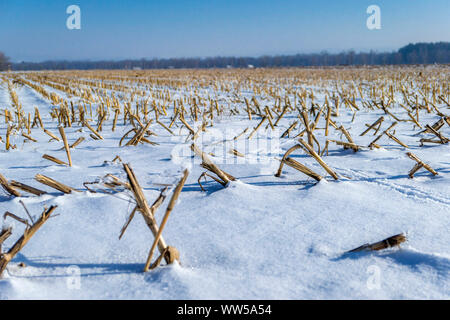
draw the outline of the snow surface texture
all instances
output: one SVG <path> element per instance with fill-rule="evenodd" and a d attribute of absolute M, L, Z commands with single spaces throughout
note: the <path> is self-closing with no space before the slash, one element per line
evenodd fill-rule
<path fill-rule="evenodd" d="M 158 135 L 147 137 L 160 145 L 141 144 L 137 146 L 119 147 L 119 139 L 131 127 L 120 118 L 115 132 L 111 132 L 112 118 L 103 124 L 104 141 L 91 139 L 89 130 L 76 125 L 64 129 L 71 144 L 81 135 L 87 139 L 72 151 L 73 167 L 60 166 L 42 158 L 45 153 L 66 160 L 62 142 L 53 141 L 37 127 L 31 131 L 38 143 L 26 142 L 18 135 L 11 138 L 18 148 L 7 152 L 1 142 L 0 171 L 7 179 L 19 181 L 47 191 L 47 195 L 13 198 L 0 192 L 0 212 L 9 211 L 26 218 L 20 199 L 35 217 L 42 212 L 44 206 L 58 205 L 54 217 L 49 219 L 9 265 L 0 282 L 0 299 L 408 299 L 450 299 L 450 232 L 450 145 L 434 144 L 419 148 L 420 130 L 410 122 L 399 122 L 394 135 L 411 147 L 407 150 L 385 136 L 379 142 L 381 149 L 351 151 L 330 143 L 328 156 L 323 158 L 340 177 L 336 182 L 306 153 L 299 149 L 290 156 L 327 178 L 318 182 L 285 165 L 280 179 L 274 176 L 282 156 L 296 141 L 291 138 L 280 139 L 270 154 L 263 145 L 258 151 L 264 162 L 223 163 L 213 157 L 220 167 L 238 179 L 225 188 L 212 180 L 202 184 L 207 192 L 202 192 L 197 180 L 203 169 L 189 157 L 182 157 L 176 147 L 188 147 L 192 141 L 185 142 L 188 133 L 178 120 L 172 129 L 176 137 L 154 122 L 149 128 Z M 190 169 L 190 174 L 163 233 L 166 242 L 179 250 L 181 264 L 163 265 L 147 273 L 141 272 L 154 237 L 138 213 L 122 239 L 118 239 L 119 232 L 133 206 L 128 192 L 112 194 L 89 193 L 82 183 L 95 180 L 109 173 L 126 180 L 122 165 L 110 161 L 117 155 L 133 168 L 150 204 L 158 197 L 163 184 L 176 185 L 185 166 Z M 347 128 L 358 145 L 367 146 L 374 138 L 372 131 L 360 138 L 359 133 L 381 116 L 385 118 L 381 131 L 394 121 L 381 110 L 360 111 L 354 121 L 350 110 L 342 108 L 336 123 Z M 51 103 L 30 87 L 18 85 L 14 88 L 26 113 L 39 109 L 46 128 L 59 136 L 56 122 L 50 118 Z M 213 126 L 228 139 L 250 127 L 243 140 L 262 118 L 255 116 L 250 122 L 245 111 L 238 115 L 221 117 Z M 399 248 L 345 255 L 344 252 L 364 244 L 378 241 L 405 231 L 409 240 Z M 38 183 L 33 178 L 38 172 L 82 191 L 66 195 Z M 435 177 L 422 168 L 411 180 L 407 174 L 415 163 L 405 155 L 410 150 L 440 173 Z M 0 86 L 0 109 L 12 107 L 7 86 L 5 81 Z M 8 218 L 5 223 L 14 224 L 14 235 L 5 242 L 4 247 L 10 247 L 22 233 L 23 225 Z M 432 113 L 420 112 L 421 125 L 434 123 L 441 118 Z M 295 114 L 285 116 L 278 125 L 280 134 L 296 119 Z M 315 132 L 323 148 L 325 119 L 321 119 Z M 210 143 L 206 151 L 216 155 L 230 148 Z M 203 141 L 222 141 L 208 131 L 202 133 Z M 346 141 L 339 132 L 330 127 L 330 139 Z M 167 198 L 155 215 L 159 224 L 168 202 Z M 398 106 L 391 111 L 403 119 L 408 118 L 404 109 Z M 63 92 L 44 85 L 47 90 L 70 100 Z M 324 95 L 319 90 L 315 96 L 320 106 L 324 103 Z M 446 124 L 439 132 L 450 137 L 450 127 Z M 2 119 L 0 135 L 5 138 L 6 126 Z M 252 150 L 244 152 L 238 145 L 236 149 L 252 157 Z M 448 108 L 439 103 L 442 112 L 448 113 Z M 264 123 L 261 134 L 269 132 Z M 220 98 L 227 99 L 227 92 L 222 92 Z M 162 121 L 169 126 L 169 116 Z M 247 94 L 249 101 L 254 92 Z"/>

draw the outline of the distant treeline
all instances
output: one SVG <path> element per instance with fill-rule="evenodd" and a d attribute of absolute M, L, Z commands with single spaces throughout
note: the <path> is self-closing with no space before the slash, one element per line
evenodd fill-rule
<path fill-rule="evenodd" d="M 151 59 L 110 61 L 48 61 L 36 63 L 24 62 L 11 64 L 12 70 L 44 70 L 49 69 L 54 70 L 77 69 L 85 70 L 90 69 L 156 69 L 179 68 L 223 68 L 232 67 L 236 68 L 259 67 L 296 67 L 319 66 L 374 65 L 423 64 L 450 64 L 450 42 L 440 42 L 438 43 L 422 43 L 410 44 L 401 48 L 396 52 L 358 52 L 350 51 L 334 54 L 324 52 L 312 54 L 281 55 L 275 56 L 247 57 L 226 57 L 192 58 Z"/>

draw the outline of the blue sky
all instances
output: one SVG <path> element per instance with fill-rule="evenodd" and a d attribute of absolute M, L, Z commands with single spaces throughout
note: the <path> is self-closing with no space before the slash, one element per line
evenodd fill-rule
<path fill-rule="evenodd" d="M 364 50 L 391 51 L 411 42 L 421 42 L 450 41 L 450 0 L 342 0 L 338 1 L 268 0 L 161 0 L 157 1 L 127 0 L 83 0 L 79 1 L 51 0 L 0 0 L 0 49 L 15 61 L 41 61 L 47 59 L 107 59 L 169 57 L 200 57 L 221 55 L 256 56 L 267 54 L 285 54 L 319 52 L 323 50 L 334 52 L 352 49 L 357 51 Z M 66 25 L 66 8 L 73 3 L 81 7 L 81 30 L 67 30 Z M 381 30 L 368 30 L 366 26 L 367 6 L 375 4 L 381 8 Z"/>

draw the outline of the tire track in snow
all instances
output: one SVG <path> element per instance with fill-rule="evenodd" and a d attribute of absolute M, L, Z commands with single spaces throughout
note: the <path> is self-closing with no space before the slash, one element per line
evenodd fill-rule
<path fill-rule="evenodd" d="M 339 169 L 339 171 L 346 171 L 349 175 L 357 178 L 364 182 L 370 183 L 374 183 L 379 185 L 396 191 L 408 197 L 414 197 L 418 198 L 423 201 L 430 200 L 435 202 L 441 205 L 450 206 L 450 198 L 445 196 L 446 195 L 441 195 L 436 192 L 432 192 L 422 189 L 417 186 L 412 186 L 394 183 L 395 182 L 389 182 L 387 178 L 374 178 L 357 170 L 347 169 Z"/>

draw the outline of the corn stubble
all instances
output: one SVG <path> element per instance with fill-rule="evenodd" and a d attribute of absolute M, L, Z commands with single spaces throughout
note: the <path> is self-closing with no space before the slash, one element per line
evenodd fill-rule
<path fill-rule="evenodd" d="M 203 145 L 196 144 L 199 138 L 224 117 L 246 119 L 253 123 L 234 137 L 232 141 L 255 139 L 257 135 L 280 129 L 282 141 L 293 141 L 294 145 L 283 155 L 275 177 L 281 177 L 285 165 L 316 181 L 326 178 L 292 156 L 293 152 L 301 149 L 308 157 L 302 159 L 315 163 L 338 184 L 341 175 L 329 165 L 328 155 L 330 146 L 357 151 L 392 147 L 387 142 L 393 142 L 396 148 L 408 149 L 415 147 L 445 145 L 450 141 L 443 133 L 443 128 L 450 125 L 449 109 L 450 89 L 445 67 L 441 66 L 441 72 L 422 70 L 419 77 L 414 67 L 388 68 L 259 69 L 249 70 L 168 70 L 54 71 L 1 74 L 0 79 L 8 90 L 11 103 L 10 108 L 0 108 L 0 115 L 5 125 L 5 134 L 0 140 L 7 152 L 14 152 L 22 142 L 38 143 L 38 134 L 44 133 L 49 139 L 48 144 L 59 144 L 60 154 L 44 154 L 42 158 L 59 165 L 70 174 L 74 156 L 83 152 L 78 146 L 85 141 L 101 146 L 111 133 L 122 132 L 118 147 L 125 148 L 147 147 L 158 148 L 158 134 L 183 137 L 190 145 L 194 156 L 201 160 L 200 167 L 205 170 L 198 179 L 201 190 L 205 190 L 201 183 L 202 179 L 211 178 L 225 188 L 238 178 L 220 168 Z M 144 272 L 157 267 L 163 259 L 169 264 L 179 259 L 179 252 L 167 244 L 161 235 L 189 174 L 186 170 L 173 192 L 161 224 L 157 226 L 155 214 L 166 198 L 167 187 L 162 190 L 160 195 L 150 207 L 132 168 L 117 156 L 111 163 L 121 163 L 127 177 L 127 182 L 112 174 L 102 177 L 100 185 L 111 192 L 131 192 L 135 205 L 120 233 L 120 240 L 137 212 L 141 214 L 154 237 L 145 265 Z M 20 97 L 16 92 L 17 86 L 27 86 L 43 99 L 54 106 L 48 115 L 53 122 L 45 122 L 38 107 L 34 107 L 34 112 L 25 113 Z M 30 222 L 23 236 L 0 260 L 0 275 L 11 260 L 50 216 L 55 207 L 51 207 L 34 223 Z M 14 180 L 10 181 L 0 174 L 0 185 L 9 197 L 40 196 L 47 192 Z M 351 134 L 351 129 L 340 124 L 341 115 L 347 112 L 353 113 L 352 122 L 361 121 L 359 115 L 369 113 L 384 114 L 372 123 L 367 123 L 365 131 Z M 367 244 L 350 251 L 379 250 L 395 246 L 405 241 L 406 237 L 401 234 L 373 244 Z M 34 179 L 41 184 L 66 194 L 81 191 L 38 173 Z M 419 169 L 425 169 L 434 176 L 439 173 L 414 153 L 406 152 L 407 156 L 416 163 L 408 174 L 411 179 Z M 420 139 L 417 145 L 411 146 L 400 140 L 409 133 L 395 129 L 400 122 L 405 129 L 416 131 Z M 246 153 L 233 147 L 227 151 L 233 156 L 246 159 Z M 11 234 L 10 228 L 0 231 L 0 247 Z M 434 115 L 440 119 L 434 123 L 424 123 L 422 114 Z M 363 145 L 360 140 L 369 135 L 374 136 L 368 145 Z M 85 182 L 87 192 L 96 192 L 90 188 L 98 182 Z M 157 248 L 160 254 L 154 263 L 150 262 Z M 331 134 L 341 134 L 340 140 L 330 138 Z M 203 94 L 205 88 L 209 88 L 208 95 Z M 60 135 L 55 134 L 55 123 Z M 325 145 L 319 142 L 325 136 Z M 85 131 L 89 136 L 80 136 Z"/>

